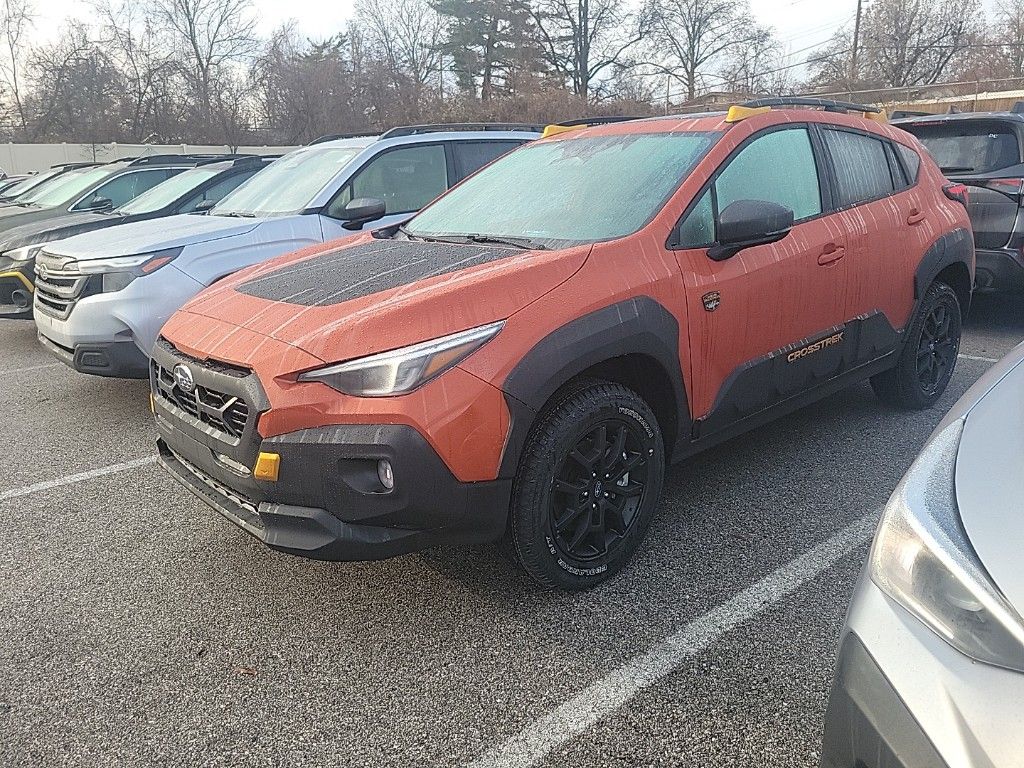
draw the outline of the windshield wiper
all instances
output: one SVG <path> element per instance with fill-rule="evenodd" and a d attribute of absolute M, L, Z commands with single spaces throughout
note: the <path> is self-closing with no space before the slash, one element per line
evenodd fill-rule
<path fill-rule="evenodd" d="M 528 238 L 524 238 L 504 236 L 496 236 L 476 234 L 468 234 L 465 238 L 471 242 L 483 244 L 494 244 L 507 245 L 528 250 L 542 250 L 547 248 L 543 245 Z"/>
<path fill-rule="evenodd" d="M 974 171 L 976 169 L 974 167 L 966 166 L 943 166 L 939 169 L 945 173 L 968 172 Z"/>
<path fill-rule="evenodd" d="M 252 213 L 241 212 L 235 211 L 229 212 L 219 212 L 215 215 L 222 216 L 240 218 L 256 218 L 256 214 Z"/>

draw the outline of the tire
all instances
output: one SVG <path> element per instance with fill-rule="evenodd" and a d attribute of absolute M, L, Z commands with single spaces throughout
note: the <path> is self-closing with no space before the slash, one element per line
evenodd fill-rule
<path fill-rule="evenodd" d="M 959 301 L 954 290 L 944 283 L 936 282 L 928 288 L 917 314 L 908 331 L 903 350 L 895 367 L 871 378 L 871 384 L 877 396 L 884 402 L 903 409 L 920 410 L 933 406 L 945 392 L 955 367 L 961 338 L 962 318 Z"/>
<path fill-rule="evenodd" d="M 646 534 L 661 492 L 665 469 L 665 454 L 662 433 L 652 410 L 637 393 L 619 384 L 597 380 L 586 380 L 574 383 L 557 393 L 534 425 L 523 452 L 513 486 L 509 531 L 511 548 L 518 563 L 534 581 L 545 587 L 572 590 L 589 589 L 618 572 L 630 559 Z"/>

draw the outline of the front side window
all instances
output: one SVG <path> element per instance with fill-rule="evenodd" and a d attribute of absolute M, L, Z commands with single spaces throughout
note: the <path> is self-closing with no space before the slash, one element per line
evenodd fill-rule
<path fill-rule="evenodd" d="M 153 188 L 170 177 L 179 173 L 184 169 L 177 168 L 163 168 L 165 169 L 143 170 L 123 174 L 99 186 L 74 206 L 75 210 L 86 210 L 97 201 L 110 199 L 112 208 L 117 208 L 132 200 L 143 193 Z"/>
<path fill-rule="evenodd" d="M 677 239 L 678 247 L 687 248 L 708 247 L 716 241 L 716 216 L 731 204 L 740 200 L 752 200 L 773 202 L 791 209 L 797 221 L 821 215 L 822 209 L 818 170 L 807 128 L 793 128 L 773 131 L 753 139 L 734 156 L 681 222 Z"/>
<path fill-rule="evenodd" d="M 250 217 L 279 216 L 300 213 L 310 206 L 319 193 L 362 151 L 362 147 L 336 147 L 314 146 L 295 151 L 271 163 L 221 200 L 211 211 L 211 215 L 230 215 Z"/>
<path fill-rule="evenodd" d="M 350 200 L 361 198 L 374 198 L 384 201 L 387 214 L 408 213 L 415 212 L 445 191 L 448 187 L 447 162 L 444 147 L 439 145 L 420 145 L 386 151 L 376 157 L 360 170 L 344 190 L 329 206 L 327 214 L 336 217 Z"/>
<path fill-rule="evenodd" d="M 583 136 L 531 143 L 498 159 L 414 217 L 405 228 L 413 236 L 475 235 L 578 242 L 591 242 L 628 236 L 647 224 L 721 134 L 715 133 L 634 133 L 599 136 Z"/>
<path fill-rule="evenodd" d="M 836 205 L 841 208 L 881 198 L 892 194 L 895 190 L 890 163 L 882 140 L 856 133 L 826 129 L 824 133 L 825 143 L 831 156 L 836 175 L 837 186 Z"/>

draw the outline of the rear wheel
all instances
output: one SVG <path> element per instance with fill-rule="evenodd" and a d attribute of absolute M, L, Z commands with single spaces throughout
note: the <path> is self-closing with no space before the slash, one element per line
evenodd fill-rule
<path fill-rule="evenodd" d="M 557 395 L 552 404 L 539 418 L 525 448 L 514 485 L 509 534 L 517 560 L 527 573 L 542 586 L 573 590 L 590 588 L 617 572 L 630 559 L 647 531 L 662 487 L 665 463 L 662 435 L 653 412 L 641 397 L 622 385 L 598 380 L 575 384 Z"/>
<path fill-rule="evenodd" d="M 917 316 L 909 329 L 903 351 L 895 368 L 871 378 L 871 385 L 880 399 L 896 406 L 909 409 L 923 409 L 933 406 L 943 394 L 951 378 L 957 359 L 961 336 L 962 322 L 960 305 L 955 291 L 944 283 L 933 283 L 927 291 Z"/>

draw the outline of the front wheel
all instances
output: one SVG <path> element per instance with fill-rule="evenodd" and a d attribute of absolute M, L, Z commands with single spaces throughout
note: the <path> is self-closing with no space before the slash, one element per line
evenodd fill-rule
<path fill-rule="evenodd" d="M 563 389 L 540 417 L 527 442 L 515 480 L 510 517 L 510 536 L 517 561 L 534 580 L 545 587 L 571 590 L 588 589 L 613 575 L 628 562 L 644 537 L 653 515 L 662 487 L 665 468 L 665 452 L 661 431 L 652 410 L 638 394 L 623 385 L 601 381 L 586 381 Z"/>
<path fill-rule="evenodd" d="M 962 321 L 960 305 L 955 291 L 946 284 L 935 282 L 928 288 L 917 316 L 909 328 L 903 351 L 895 368 L 872 377 L 871 384 L 876 394 L 881 400 L 901 408 L 920 410 L 933 406 L 945 391 L 952 376 L 957 359 L 961 339 Z"/>

